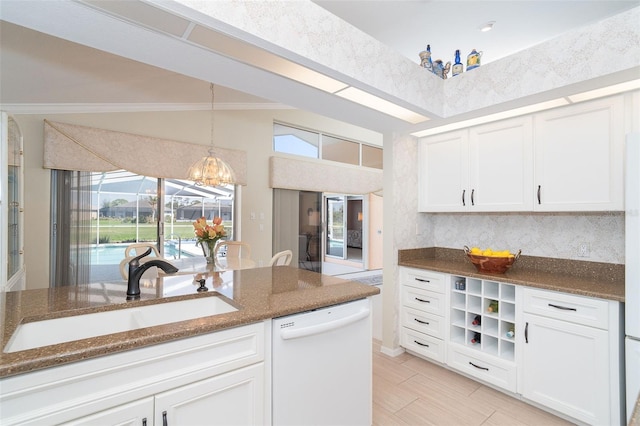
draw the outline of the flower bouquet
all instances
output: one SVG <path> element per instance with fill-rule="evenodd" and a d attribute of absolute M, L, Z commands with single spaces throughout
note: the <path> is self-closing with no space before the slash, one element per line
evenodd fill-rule
<path fill-rule="evenodd" d="M 198 244 L 202 247 L 203 253 L 208 263 L 214 263 L 214 249 L 218 241 L 224 237 L 226 237 L 226 232 L 222 223 L 222 218 L 218 217 L 214 217 L 211 224 L 208 224 L 205 217 L 202 217 L 193 222 L 194 232 L 196 236 Z"/>

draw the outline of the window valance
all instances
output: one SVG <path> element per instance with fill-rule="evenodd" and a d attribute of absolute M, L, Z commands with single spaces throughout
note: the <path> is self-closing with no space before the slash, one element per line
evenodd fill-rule
<path fill-rule="evenodd" d="M 44 158 L 43 167 L 52 169 L 101 172 L 123 169 L 141 175 L 159 178 L 186 179 L 188 170 L 191 165 L 207 154 L 209 147 L 204 145 L 169 140 L 138 135 L 45 120 L 44 125 Z M 247 185 L 247 156 L 245 151 L 220 148 L 216 147 L 215 154 L 227 162 L 232 168 L 236 177 L 236 184 Z"/>
<path fill-rule="evenodd" d="M 381 191 L 383 187 L 383 171 L 378 169 L 371 169 L 360 167 L 333 165 L 315 161 L 309 161 L 279 157 L 270 157 L 270 188 L 301 190 L 320 192 L 328 192 L 358 195 Z"/>

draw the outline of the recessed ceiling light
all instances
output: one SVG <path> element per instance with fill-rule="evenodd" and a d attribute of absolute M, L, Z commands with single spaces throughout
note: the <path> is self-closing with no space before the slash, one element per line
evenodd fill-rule
<path fill-rule="evenodd" d="M 480 31 L 483 32 L 487 32 L 492 30 L 495 23 L 495 21 L 489 21 L 480 27 Z"/>

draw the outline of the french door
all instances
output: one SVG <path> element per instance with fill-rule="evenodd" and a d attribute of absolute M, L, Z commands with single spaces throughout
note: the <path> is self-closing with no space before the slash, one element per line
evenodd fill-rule
<path fill-rule="evenodd" d="M 325 254 L 327 256 L 340 259 L 347 259 L 347 248 L 346 231 L 347 225 L 346 221 L 347 215 L 346 216 L 347 205 L 346 196 L 338 195 L 325 196 L 325 207 L 326 229 Z"/>

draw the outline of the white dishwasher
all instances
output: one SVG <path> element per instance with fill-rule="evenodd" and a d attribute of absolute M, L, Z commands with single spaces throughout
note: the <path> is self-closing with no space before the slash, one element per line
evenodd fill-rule
<path fill-rule="evenodd" d="M 284 317 L 273 319 L 272 372 L 273 426 L 296 425 L 371 425 L 372 419 L 372 330 L 369 298 Z"/>

